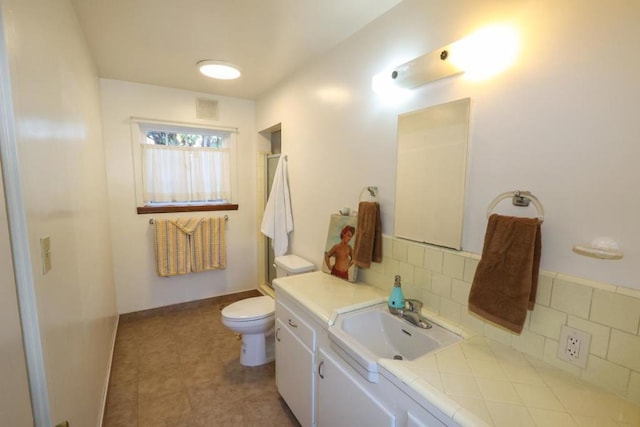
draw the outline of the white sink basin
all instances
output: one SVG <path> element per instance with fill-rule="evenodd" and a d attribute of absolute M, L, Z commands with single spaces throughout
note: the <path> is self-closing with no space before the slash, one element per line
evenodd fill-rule
<path fill-rule="evenodd" d="M 413 360 L 438 349 L 460 341 L 461 337 L 433 323 L 431 329 L 422 329 L 395 315 L 388 312 L 387 305 L 384 303 L 363 309 L 338 315 L 335 324 L 329 327 L 329 336 L 332 348 L 355 369 L 371 382 L 378 382 L 378 359 Z"/>

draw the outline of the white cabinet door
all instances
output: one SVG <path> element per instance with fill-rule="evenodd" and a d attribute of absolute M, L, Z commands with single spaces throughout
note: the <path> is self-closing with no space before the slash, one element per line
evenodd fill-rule
<path fill-rule="evenodd" d="M 446 425 L 432 415 L 426 411 L 414 411 L 417 413 L 407 412 L 407 427 L 446 427 Z"/>
<path fill-rule="evenodd" d="M 313 401 L 314 379 L 314 355 L 291 331 L 278 317 L 276 321 L 276 384 L 279 392 L 302 426 L 309 427 L 313 426 Z"/>
<path fill-rule="evenodd" d="M 362 426 L 371 427 L 395 426 L 395 416 L 379 402 L 352 377 L 355 373 L 350 372 L 338 362 L 336 358 L 321 347 L 319 351 L 318 376 L 318 388 L 316 421 L 318 427 Z"/>

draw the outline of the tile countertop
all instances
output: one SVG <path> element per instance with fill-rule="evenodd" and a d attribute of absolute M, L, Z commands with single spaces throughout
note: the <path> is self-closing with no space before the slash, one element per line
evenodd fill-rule
<path fill-rule="evenodd" d="M 507 346 L 482 336 L 470 336 L 460 342 L 411 361 L 380 359 L 381 374 L 418 401 L 425 399 L 463 426 L 546 427 L 607 427 L 640 426 L 640 407 L 630 402 L 582 381 L 565 372 Z M 310 310 L 322 322 L 332 326 L 338 314 L 386 301 L 387 297 L 380 289 L 361 283 L 350 283 L 321 272 L 314 272 L 297 276 L 276 279 L 274 283 L 277 288 L 288 294 Z"/>
<path fill-rule="evenodd" d="M 338 314 L 369 306 L 373 304 L 387 301 L 387 296 L 382 290 L 363 283 L 353 283 L 319 271 L 315 272 L 275 279 L 273 283 L 276 288 L 285 292 L 304 306 L 323 323 L 329 326 L 333 324 Z"/>

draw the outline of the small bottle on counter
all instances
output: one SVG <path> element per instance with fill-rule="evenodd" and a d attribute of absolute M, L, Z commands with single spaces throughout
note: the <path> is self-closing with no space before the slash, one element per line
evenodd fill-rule
<path fill-rule="evenodd" d="M 396 274 L 393 289 L 388 301 L 388 306 L 391 313 L 396 314 L 405 307 L 405 301 L 401 286 L 401 276 Z"/>

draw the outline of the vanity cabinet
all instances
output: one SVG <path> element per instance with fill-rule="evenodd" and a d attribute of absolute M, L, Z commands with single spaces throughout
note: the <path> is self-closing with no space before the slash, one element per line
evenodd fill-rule
<path fill-rule="evenodd" d="M 294 313 L 291 308 L 280 300 L 276 300 L 275 344 L 276 360 L 276 384 L 278 391 L 303 427 L 310 427 L 314 425 L 314 397 L 315 384 L 314 379 L 316 333 L 309 323 L 303 319 L 301 315 Z"/>
<path fill-rule="evenodd" d="M 392 427 L 396 425 L 394 415 L 375 397 L 359 384 L 357 374 L 349 372 L 350 367 L 346 366 L 337 356 L 328 350 L 321 347 L 318 352 L 317 383 L 317 427 L 352 426 L 358 425 L 376 427 Z"/>
<path fill-rule="evenodd" d="M 378 383 L 371 383 L 333 350 L 327 329 L 329 321 L 326 317 L 335 307 L 328 308 L 319 304 L 317 298 L 305 298 L 309 304 L 315 304 L 313 309 L 289 294 L 280 290 L 280 284 L 276 281 L 276 342 L 276 383 L 278 391 L 303 427 L 375 426 L 390 427 L 459 426 L 427 402 L 417 402 L 404 389 L 405 385 L 399 379 L 391 380 L 381 374 Z M 282 279 L 284 283 L 299 286 L 300 275 Z M 322 280 L 338 280 L 337 289 L 344 289 L 343 281 L 323 273 Z M 319 317 L 318 310 L 325 317 Z M 313 283 L 314 287 L 322 284 Z"/>

